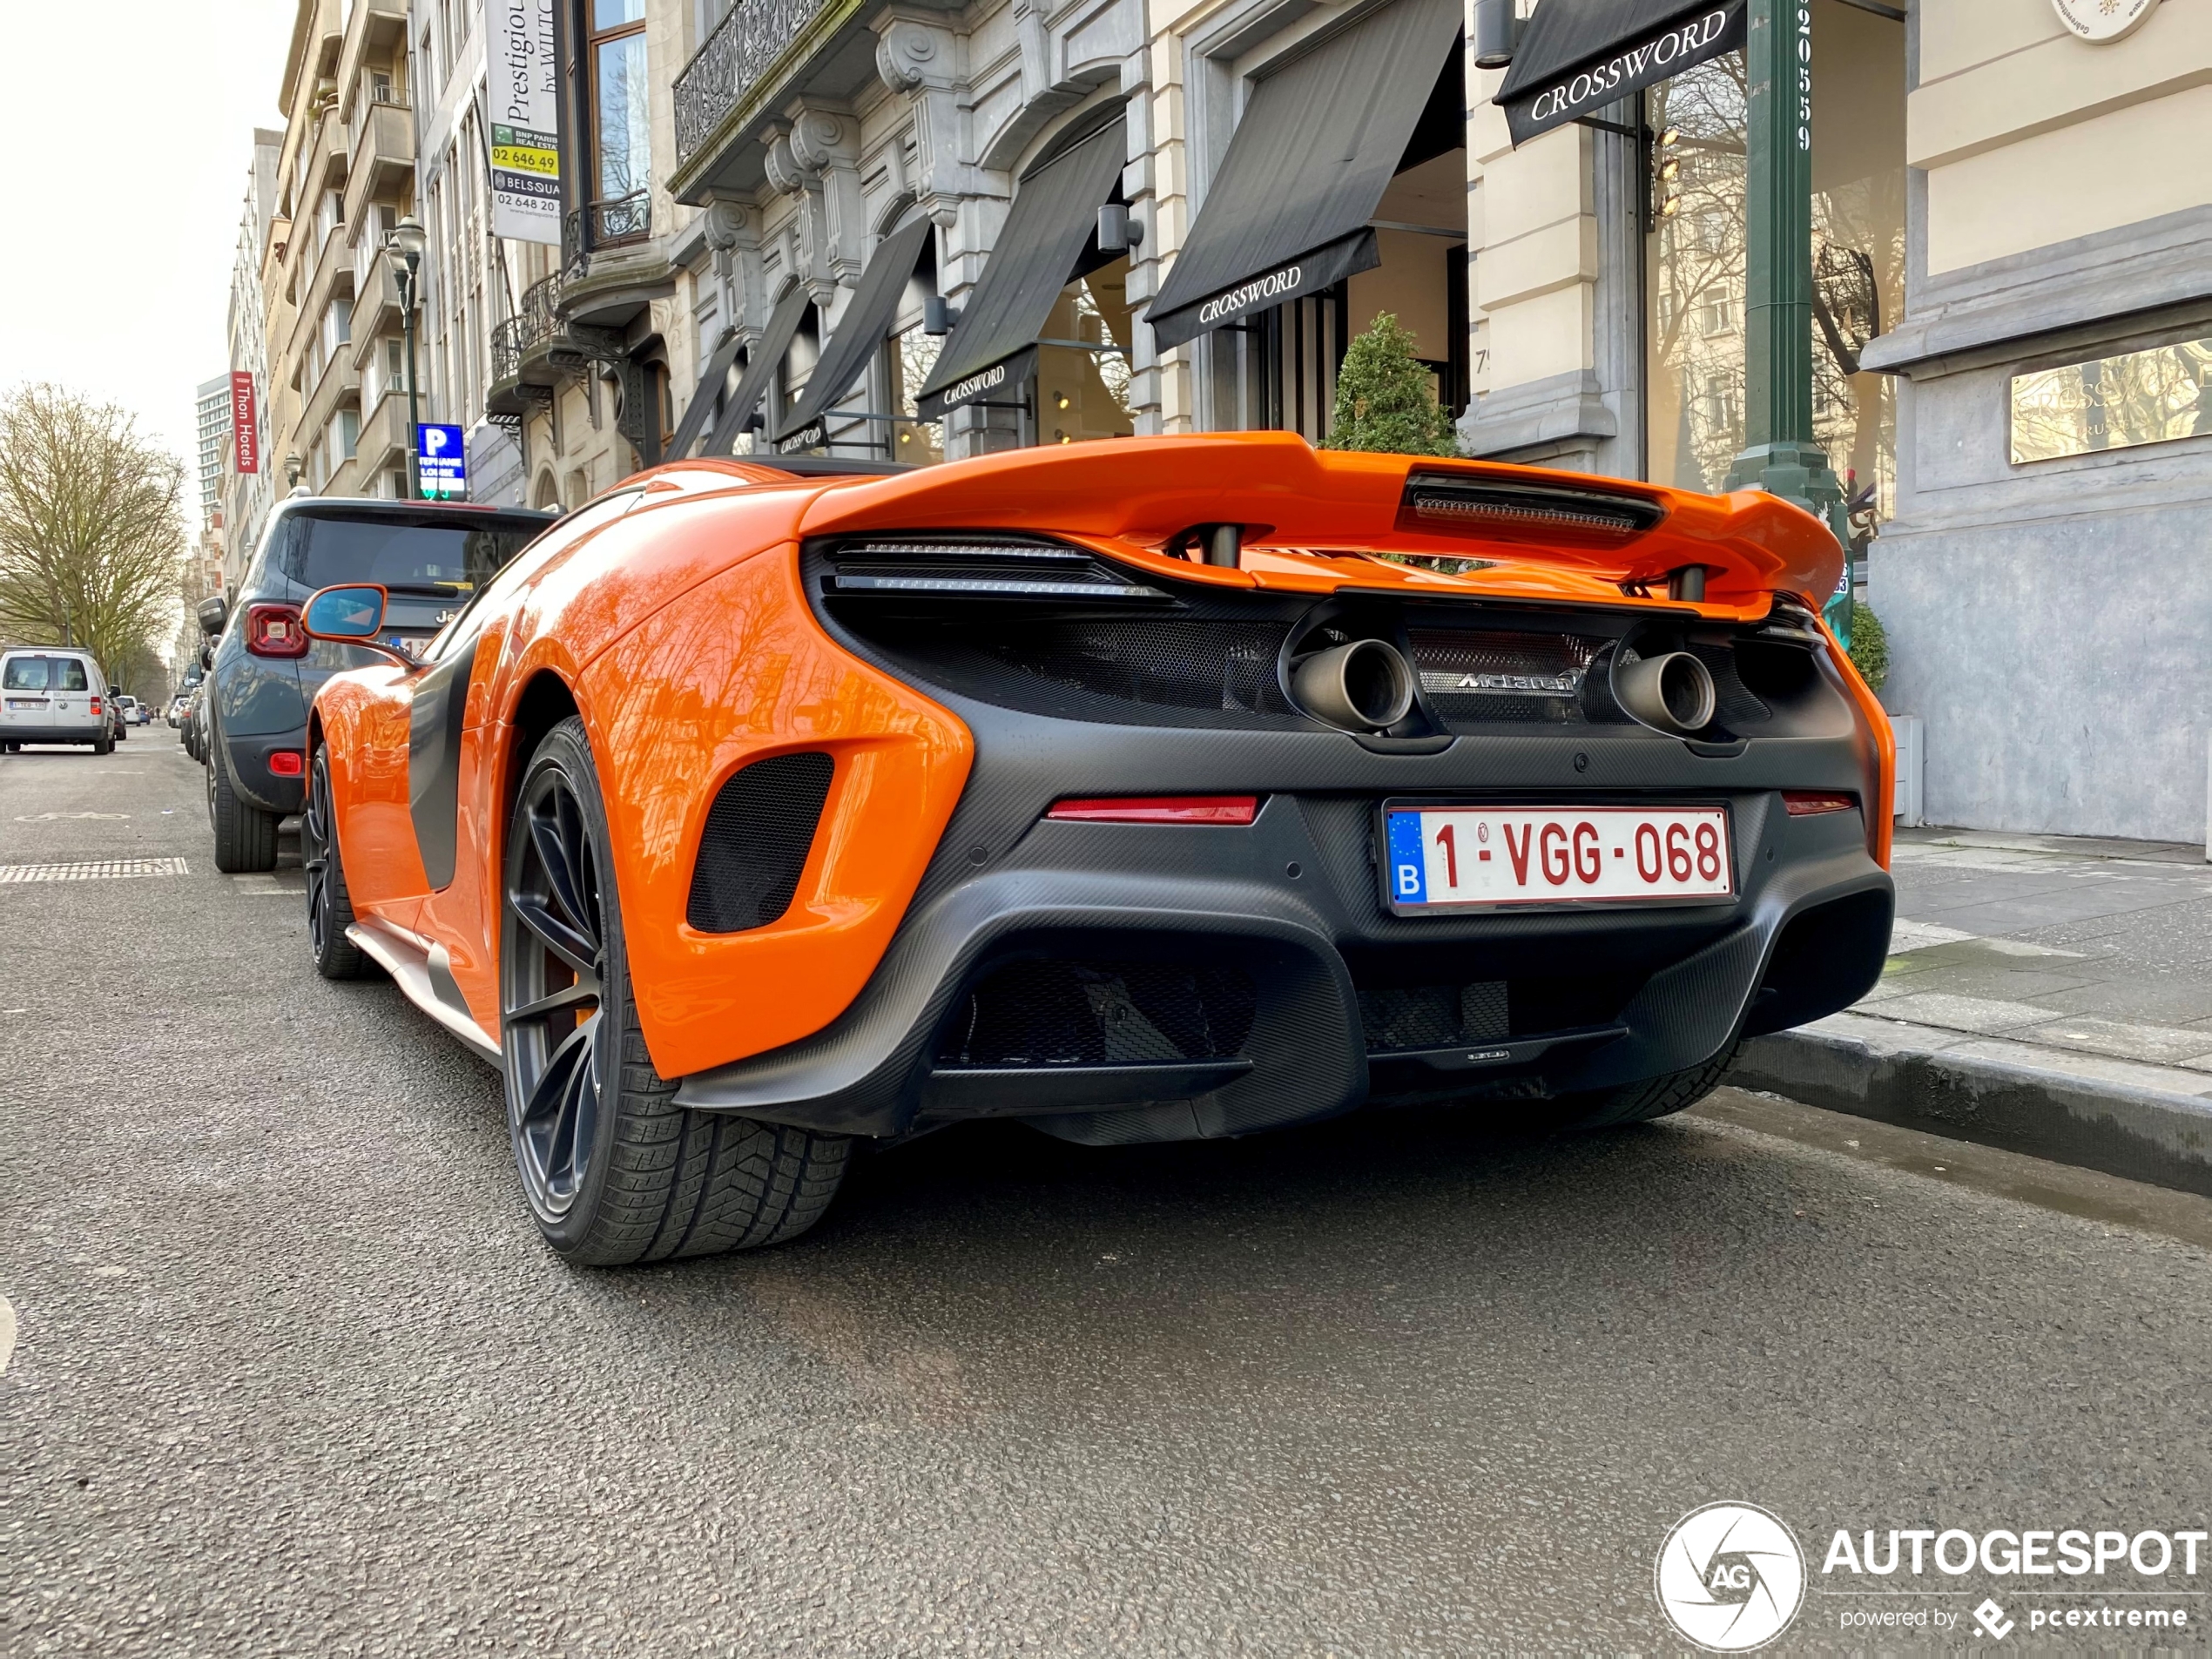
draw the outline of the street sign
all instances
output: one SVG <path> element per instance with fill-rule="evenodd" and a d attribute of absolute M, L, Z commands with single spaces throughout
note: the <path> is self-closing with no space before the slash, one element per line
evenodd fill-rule
<path fill-rule="evenodd" d="M 468 493 L 467 462 L 463 428 L 458 424 L 423 423 L 416 426 L 420 496 L 426 499 L 441 500 L 466 499 Z"/>

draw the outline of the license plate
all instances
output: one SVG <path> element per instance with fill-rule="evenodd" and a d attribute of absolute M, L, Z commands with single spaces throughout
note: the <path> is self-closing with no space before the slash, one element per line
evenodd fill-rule
<path fill-rule="evenodd" d="M 1407 914 L 1453 907 L 1594 902 L 1609 904 L 1725 899 L 1734 894 L 1729 819 L 1724 807 L 1672 808 L 1591 807 L 1570 809 L 1506 807 L 1389 808 L 1386 811 L 1386 870 L 1393 910 Z"/>
<path fill-rule="evenodd" d="M 6 708 L 11 711 L 33 711 L 44 710 L 48 706 L 44 699 L 9 698 L 6 702 Z"/>

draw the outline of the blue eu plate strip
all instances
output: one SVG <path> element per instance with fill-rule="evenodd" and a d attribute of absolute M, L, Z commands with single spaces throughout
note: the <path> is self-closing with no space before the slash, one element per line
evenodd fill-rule
<path fill-rule="evenodd" d="M 1387 815 L 1387 848 L 1389 856 L 1391 890 L 1395 901 L 1401 903 L 1424 903 L 1427 901 L 1421 819 L 1418 812 L 1393 812 Z"/>

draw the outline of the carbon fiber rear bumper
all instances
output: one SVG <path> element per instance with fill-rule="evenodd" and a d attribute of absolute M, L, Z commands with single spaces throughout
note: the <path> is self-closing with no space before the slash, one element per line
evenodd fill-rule
<path fill-rule="evenodd" d="M 852 1007 L 816 1037 L 681 1080 L 681 1104 L 873 1137 L 978 1115 L 1030 1117 L 1071 1138 L 1110 1142 L 1231 1135 L 1332 1116 L 1377 1097 L 1532 1099 L 1631 1082 L 1700 1064 L 1743 1033 L 1801 1022 L 1854 1001 L 1880 974 L 1894 896 L 1889 877 L 1869 858 L 1858 813 L 1789 817 L 1780 789 L 1861 789 L 1861 757 L 1848 740 L 1770 739 L 1720 757 L 1638 737 L 1459 738 L 1440 752 L 1380 752 L 1340 733 L 1143 728 L 1060 720 L 947 697 L 977 736 L 977 772 L 885 961 Z M 1737 897 L 1713 905 L 1402 917 L 1388 911 L 1375 858 L 1375 809 L 1386 796 L 1543 805 L 1722 801 L 1731 812 Z M 944 1062 L 948 1024 L 979 982 L 1009 962 L 1082 959 L 1224 964 L 1248 975 L 1256 995 L 1251 1026 L 1238 1053 L 1134 1066 L 976 1069 Z M 1599 1025 L 1515 1032 L 1509 1040 L 1409 1054 L 1372 1047 L 1359 1003 L 1363 987 L 1383 981 L 1568 979 L 1587 973 L 1635 981 L 1624 1006 Z M 1251 827 L 1126 826 L 1046 820 L 1050 802 L 1063 796 L 1232 792 L 1266 797 Z"/>

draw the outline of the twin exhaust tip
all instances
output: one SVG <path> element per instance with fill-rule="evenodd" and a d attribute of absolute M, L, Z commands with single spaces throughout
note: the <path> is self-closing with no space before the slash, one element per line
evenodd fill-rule
<path fill-rule="evenodd" d="M 1318 652 L 1298 664 L 1292 673 L 1292 690 L 1299 705 L 1314 717 L 1348 731 L 1380 733 L 1405 720 L 1413 704 L 1414 685 L 1412 667 L 1399 650 L 1381 639 L 1362 638 Z M 1711 672 L 1701 658 L 1684 650 L 1618 662 L 1612 673 L 1613 693 L 1624 711 L 1648 727 L 1684 737 L 1703 730 L 1715 719 L 1718 698 Z"/>
<path fill-rule="evenodd" d="M 1318 652 L 1298 664 L 1292 674 L 1292 690 L 1299 705 L 1317 718 L 1346 730 L 1373 732 L 1386 730 L 1404 720 L 1414 702 L 1412 669 L 1398 649 L 1380 639 L 1362 638 Z"/>
<path fill-rule="evenodd" d="M 1643 724 L 1669 733 L 1686 736 L 1710 725 L 1716 711 L 1716 693 L 1710 671 L 1703 661 L 1689 651 L 1678 651 L 1616 664 L 1612 677 L 1615 696 L 1627 712 Z"/>

